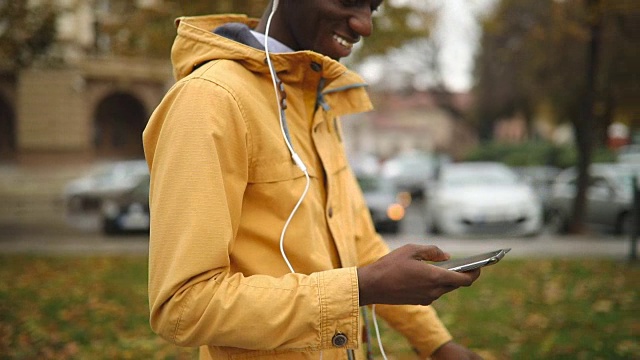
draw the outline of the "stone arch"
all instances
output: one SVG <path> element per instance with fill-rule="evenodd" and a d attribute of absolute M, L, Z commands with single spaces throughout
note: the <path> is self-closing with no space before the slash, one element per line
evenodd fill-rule
<path fill-rule="evenodd" d="M 16 126 L 15 113 L 13 107 L 4 98 L 0 96 L 0 160 L 10 160 L 15 158 L 17 152 L 16 145 Z"/>
<path fill-rule="evenodd" d="M 97 158 L 111 158 L 115 159 L 136 158 L 143 158 L 144 156 L 142 145 L 142 132 L 147 123 L 148 117 L 145 108 L 141 101 L 132 95 L 124 92 L 115 92 L 102 99 L 97 105 L 94 117 L 94 147 Z"/>

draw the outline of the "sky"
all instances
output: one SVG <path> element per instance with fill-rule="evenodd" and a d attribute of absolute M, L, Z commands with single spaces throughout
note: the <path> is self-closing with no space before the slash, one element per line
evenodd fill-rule
<path fill-rule="evenodd" d="M 463 92 L 469 90 L 474 82 L 472 77 L 474 56 L 480 36 L 480 29 L 477 20 L 477 16 L 488 11 L 495 0 L 388 0 L 397 4 L 410 4 L 418 7 L 422 6 L 433 9 L 439 9 L 438 24 L 433 35 L 442 48 L 439 61 L 443 74 L 443 81 L 450 90 Z M 368 81 L 374 84 L 383 80 L 383 76 L 390 65 L 388 59 L 378 59 L 367 61 L 359 70 Z M 418 88 L 425 88 L 429 86 L 431 80 L 419 74 L 414 78 L 414 85 Z M 386 77 L 384 83 L 390 82 Z M 405 54 L 405 59 L 410 57 Z"/>
<path fill-rule="evenodd" d="M 445 72 L 445 83 L 453 90 L 461 91 L 468 90 L 472 84 L 473 59 L 476 49 L 476 45 L 480 38 L 480 29 L 474 14 L 478 11 L 479 1 L 461 0 L 445 0 L 440 14 L 439 25 L 434 34 L 443 46 L 440 62 Z M 487 3 L 487 1 L 482 1 L 482 3 Z"/>

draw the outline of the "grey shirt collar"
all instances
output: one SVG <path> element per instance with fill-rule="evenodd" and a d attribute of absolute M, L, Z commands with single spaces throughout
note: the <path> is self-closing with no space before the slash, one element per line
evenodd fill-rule
<path fill-rule="evenodd" d="M 293 52 L 294 50 L 275 39 L 269 36 L 269 49 L 270 53 L 284 53 Z M 265 41 L 266 37 L 264 34 L 251 30 L 252 35 L 265 47 Z"/>

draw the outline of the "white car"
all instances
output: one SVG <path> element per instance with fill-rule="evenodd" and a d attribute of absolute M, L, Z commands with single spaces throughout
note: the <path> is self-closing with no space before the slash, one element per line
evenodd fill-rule
<path fill-rule="evenodd" d="M 437 178 L 428 191 L 426 202 L 428 226 L 431 232 L 449 235 L 489 235 L 530 236 L 538 234 L 542 230 L 543 221 L 541 200 L 534 192 L 530 184 L 526 183 L 507 165 L 497 162 L 461 162 L 442 165 Z"/>

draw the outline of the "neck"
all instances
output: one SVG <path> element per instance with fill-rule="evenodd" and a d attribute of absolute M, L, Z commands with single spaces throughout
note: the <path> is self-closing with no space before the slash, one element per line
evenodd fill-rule
<path fill-rule="evenodd" d="M 266 28 L 268 20 L 269 17 L 272 10 L 273 2 L 273 0 L 271 0 L 265 9 L 260 20 L 258 24 L 254 30 L 256 31 L 264 34 L 266 32 Z M 273 20 L 272 22 L 272 27 L 273 25 Z M 274 17 L 276 16 L 275 14 Z"/>
<path fill-rule="evenodd" d="M 292 49 L 297 50 L 293 43 L 295 43 L 286 30 L 285 22 L 282 16 L 282 8 L 283 4 L 280 4 L 271 21 L 269 32 L 269 37 L 273 38 Z M 265 35 L 268 19 L 271 13 L 273 4 L 273 0 L 271 0 L 265 10 L 258 24 L 254 30 Z"/>

